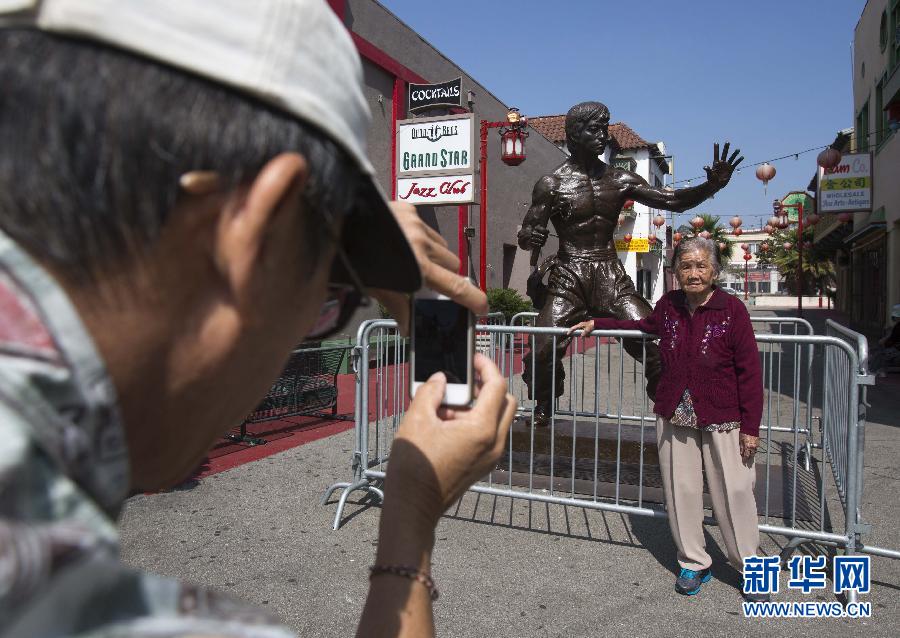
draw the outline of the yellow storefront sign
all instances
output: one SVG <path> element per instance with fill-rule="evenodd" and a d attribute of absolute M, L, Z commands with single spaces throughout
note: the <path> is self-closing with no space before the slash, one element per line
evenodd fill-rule
<path fill-rule="evenodd" d="M 616 251 L 621 252 L 631 252 L 644 253 L 649 252 L 649 242 L 648 238 L 634 238 L 629 242 L 617 239 L 615 242 Z"/>
<path fill-rule="evenodd" d="M 820 190 L 830 191 L 835 190 L 841 190 L 843 191 L 857 189 L 864 189 L 871 188 L 871 177 L 853 177 L 851 178 L 836 178 L 823 180 L 820 184 Z"/>

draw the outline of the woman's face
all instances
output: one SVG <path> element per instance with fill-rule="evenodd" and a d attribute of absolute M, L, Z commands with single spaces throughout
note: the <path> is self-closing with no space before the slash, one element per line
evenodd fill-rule
<path fill-rule="evenodd" d="M 681 255 L 676 268 L 676 276 L 680 286 L 686 293 L 695 294 L 701 294 L 710 290 L 716 275 L 714 258 L 705 250 L 691 249 Z"/>

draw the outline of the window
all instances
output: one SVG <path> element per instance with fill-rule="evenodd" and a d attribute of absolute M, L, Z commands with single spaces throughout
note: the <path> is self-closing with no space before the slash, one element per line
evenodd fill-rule
<path fill-rule="evenodd" d="M 897 65 L 900 60 L 900 0 L 893 0 L 892 4 L 890 22 L 890 30 L 888 36 L 891 51 L 890 60 L 891 69 Z"/>
<path fill-rule="evenodd" d="M 867 100 L 858 114 L 856 120 L 856 127 L 857 149 L 858 152 L 864 152 L 868 150 L 869 126 L 869 102 Z"/>
<path fill-rule="evenodd" d="M 886 136 L 887 122 L 886 114 L 883 109 L 883 79 L 876 85 L 875 110 L 875 126 L 876 148 L 880 145 Z"/>

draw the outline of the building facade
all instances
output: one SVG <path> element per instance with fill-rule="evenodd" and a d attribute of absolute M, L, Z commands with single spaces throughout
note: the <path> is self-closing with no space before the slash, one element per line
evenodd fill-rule
<path fill-rule="evenodd" d="M 394 145 L 397 121 L 411 117 L 406 112 L 409 84 L 435 83 L 460 78 L 464 106 L 466 97 L 471 92 L 476 131 L 480 120 L 497 121 L 505 119 L 509 107 L 378 2 L 374 0 L 328 0 L 331 6 L 347 27 L 362 58 L 364 90 L 373 118 L 368 138 L 369 153 L 385 192 L 395 198 L 395 177 L 397 170 Z M 509 287 L 524 293 L 529 270 L 529 254 L 518 250 L 516 234 L 529 204 L 533 184 L 543 175 L 551 171 L 566 158 L 554 144 L 539 134 L 532 134 L 527 140 L 527 160 L 519 166 L 510 167 L 500 161 L 500 138 L 497 128 L 489 131 L 488 146 L 489 205 L 486 229 L 480 229 L 478 204 L 462 206 L 417 206 L 420 216 L 446 240 L 450 250 L 460 255 L 466 254 L 472 265 L 471 272 L 478 275 L 480 237 L 483 230 L 486 234 L 486 288 Z M 361 309 L 348 327 L 345 337 L 352 337 L 361 320 L 380 316 L 378 307 Z M 463 226 L 474 228 L 474 235 L 466 239 L 460 231 Z M 556 250 L 555 240 L 551 240 L 547 248 Z"/>
<path fill-rule="evenodd" d="M 623 211 L 624 218 L 615 235 L 616 239 L 621 242 L 626 234 L 630 234 L 635 240 L 657 238 L 648 252 L 642 252 L 619 250 L 618 255 L 638 292 L 654 305 L 667 289 L 664 260 L 668 234 L 663 228 L 658 229 L 651 223 L 654 217 L 661 212 L 667 220 L 671 220 L 672 213 L 653 209 L 638 202 Z M 670 173 L 665 147 L 662 142 L 649 143 L 623 122 L 609 124 L 611 143 L 607 149 L 604 159 L 607 163 L 635 172 L 653 186 L 664 187 L 665 176 Z M 531 118 L 529 124 L 557 146 L 561 152 L 568 154 L 565 143 L 564 115 L 551 115 Z"/>
<path fill-rule="evenodd" d="M 900 125 L 900 0 L 868 0 L 854 31 L 853 56 L 853 94 L 856 152 L 871 152 L 873 159 L 873 203 L 871 213 L 854 213 L 851 232 L 844 240 L 843 265 L 848 271 L 847 309 L 854 321 L 865 327 L 879 329 L 888 325 L 891 307 L 900 302 L 900 177 L 900 146 L 896 132 Z"/>
<path fill-rule="evenodd" d="M 723 267 L 723 273 L 720 277 L 721 285 L 743 294 L 746 289 L 750 295 L 777 294 L 781 292 L 783 285 L 779 271 L 775 268 L 760 266 L 758 261 L 759 245 L 766 241 L 771 241 L 771 237 L 761 228 L 748 228 L 743 230 L 742 235 L 734 240 L 731 259 Z M 744 260 L 744 251 L 739 246 L 746 243 L 751 256 L 750 260 Z"/>

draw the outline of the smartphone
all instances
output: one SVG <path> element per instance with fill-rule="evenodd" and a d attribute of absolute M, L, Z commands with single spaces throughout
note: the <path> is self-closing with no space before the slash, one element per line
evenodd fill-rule
<path fill-rule="evenodd" d="M 442 404 L 452 406 L 468 406 L 473 398 L 473 370 L 475 322 L 474 314 L 468 309 L 437 293 L 421 292 L 414 297 L 412 302 L 411 359 L 412 394 L 436 372 L 443 372 L 448 380 Z"/>

